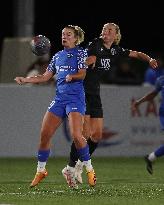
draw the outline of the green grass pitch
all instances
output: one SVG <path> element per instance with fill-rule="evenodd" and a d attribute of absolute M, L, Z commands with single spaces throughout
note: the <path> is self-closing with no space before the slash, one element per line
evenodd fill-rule
<path fill-rule="evenodd" d="M 50 158 L 47 165 L 47 169 L 49 173 L 48 177 L 43 180 L 36 188 L 29 188 L 30 183 L 34 176 L 36 169 L 36 159 L 22 158 L 4 158 L 0 159 L 0 204 L 25 205 L 164 205 L 164 162 L 162 158 L 157 160 L 154 165 L 154 173 L 152 176 L 148 174 L 145 168 L 145 163 L 143 158 L 122 158 L 115 157 L 111 158 L 93 158 L 92 160 L 97 176 L 97 183 L 96 187 L 92 188 L 87 185 L 85 171 L 83 174 L 83 179 L 84 183 L 80 185 L 78 190 L 69 189 L 61 173 L 61 171 L 67 163 L 67 158 Z"/>

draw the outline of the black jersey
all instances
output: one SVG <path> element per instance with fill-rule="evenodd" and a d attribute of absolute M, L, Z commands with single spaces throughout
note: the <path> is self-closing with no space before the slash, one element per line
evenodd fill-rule
<path fill-rule="evenodd" d="M 106 72 L 104 71 L 109 71 L 118 57 L 125 56 L 125 57 L 129 56 L 130 51 L 128 49 L 124 49 L 120 47 L 117 45 L 112 45 L 110 49 L 107 49 L 103 44 L 103 40 L 100 38 L 96 39 L 95 39 L 88 45 L 87 50 L 88 48 L 88 56 L 95 55 L 96 57 L 96 63 L 94 68 L 91 68 L 89 67 L 86 72 L 86 76 L 84 82 L 85 91 L 86 93 L 99 95 L 100 93 L 100 82 L 102 75 Z"/>

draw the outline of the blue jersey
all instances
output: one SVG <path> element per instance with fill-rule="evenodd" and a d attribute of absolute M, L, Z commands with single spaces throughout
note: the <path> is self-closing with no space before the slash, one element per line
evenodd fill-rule
<path fill-rule="evenodd" d="M 87 56 L 87 51 L 77 46 L 77 47 L 70 49 L 65 49 L 61 51 L 60 51 L 54 55 L 47 69 L 49 71 L 56 73 L 56 79 L 57 83 L 56 88 L 56 95 L 54 100 L 53 100 L 48 108 L 48 111 L 51 112 L 57 116 L 64 118 L 71 112 L 78 112 L 82 114 L 83 116 L 85 113 L 86 108 L 85 101 L 85 94 L 83 84 L 83 80 L 73 80 L 70 82 L 66 82 L 66 76 L 69 74 L 75 74 L 77 73 L 79 69 L 86 69 L 87 67 L 84 62 Z"/>
<path fill-rule="evenodd" d="M 157 79 L 155 85 L 155 89 L 157 92 L 161 92 L 161 96 L 162 98 L 161 102 L 161 106 L 164 107 L 164 75 L 163 75 L 158 78 Z"/>
<path fill-rule="evenodd" d="M 70 82 L 66 82 L 66 76 L 69 74 L 73 74 L 77 73 L 79 69 L 86 69 L 87 67 L 84 62 L 87 56 L 87 51 L 77 46 L 75 48 L 67 49 L 65 49 L 56 53 L 53 57 L 47 69 L 49 71 L 56 73 L 56 84 L 57 82 L 56 91 L 56 95 L 61 96 L 67 95 L 71 95 L 84 94 L 83 81 L 84 80 L 74 80 Z"/>
<path fill-rule="evenodd" d="M 148 83 L 152 85 L 155 85 L 155 83 L 158 77 L 159 77 L 163 75 L 164 75 L 164 68 L 160 68 L 156 69 L 148 68 L 146 71 L 145 76 L 144 83 Z"/>
<path fill-rule="evenodd" d="M 162 127 L 164 128 L 164 75 L 160 76 L 162 77 L 157 78 L 156 82 L 155 87 L 156 92 L 161 92 L 161 101 L 159 111 L 160 119 Z"/>

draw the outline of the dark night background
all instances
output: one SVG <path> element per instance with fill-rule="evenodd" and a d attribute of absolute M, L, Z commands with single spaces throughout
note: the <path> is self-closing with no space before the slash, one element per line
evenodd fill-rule
<path fill-rule="evenodd" d="M 55 50 L 61 49 L 61 43 L 60 41 L 61 31 L 64 26 L 68 24 L 73 24 L 82 27 L 86 34 L 85 41 L 87 42 L 100 34 L 103 24 L 107 22 L 113 22 L 117 23 L 120 27 L 122 35 L 121 45 L 122 47 L 145 52 L 149 54 L 156 52 L 164 52 L 163 41 L 164 31 L 163 26 L 163 5 L 162 1 L 115 1 L 98 1 L 93 3 L 92 1 L 85 2 L 79 1 L 58 1 L 60 2 L 49 0 L 45 1 L 39 0 L 35 0 L 35 6 L 34 35 L 43 34 L 50 38 L 53 46 L 52 48 Z M 0 39 L 1 43 L 5 37 L 14 37 L 13 29 L 13 18 L 14 12 L 13 10 L 14 0 L 5 0 L 1 6 L 0 19 L 1 30 L 0 35 Z"/>

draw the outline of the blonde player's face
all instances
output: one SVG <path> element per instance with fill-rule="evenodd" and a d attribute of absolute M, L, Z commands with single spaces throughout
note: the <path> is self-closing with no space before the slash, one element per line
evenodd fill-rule
<path fill-rule="evenodd" d="M 62 31 L 62 45 L 66 48 L 72 48 L 76 46 L 77 37 L 75 37 L 74 30 L 69 28 L 64 28 Z"/>
<path fill-rule="evenodd" d="M 101 32 L 102 36 L 102 38 L 105 43 L 112 42 L 112 44 L 115 40 L 117 36 L 116 29 L 114 25 L 110 24 L 105 24 L 102 30 L 102 34 Z"/>

